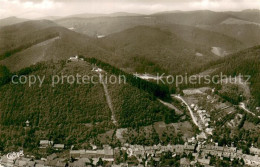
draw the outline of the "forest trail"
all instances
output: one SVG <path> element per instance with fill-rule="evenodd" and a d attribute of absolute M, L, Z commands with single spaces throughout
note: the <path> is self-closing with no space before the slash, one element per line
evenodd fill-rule
<path fill-rule="evenodd" d="M 111 119 L 114 124 L 117 125 L 117 121 L 116 121 L 113 107 L 111 98 L 108 92 L 107 85 L 104 83 L 103 78 L 101 73 L 99 73 L 100 82 L 103 86 L 107 102 L 108 105 L 111 111 Z"/>

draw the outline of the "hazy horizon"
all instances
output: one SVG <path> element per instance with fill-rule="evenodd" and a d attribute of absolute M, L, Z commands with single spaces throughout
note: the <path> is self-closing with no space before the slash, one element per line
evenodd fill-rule
<path fill-rule="evenodd" d="M 122 12 L 142 14 L 149 14 L 161 12 L 174 11 L 180 10 L 181 11 L 208 10 L 219 12 L 224 11 L 240 11 L 248 9 L 260 9 L 256 7 L 259 6 L 260 8 L 260 1 L 256 0 L 192 0 L 130 0 L 76 0 L 72 1 L 66 0 L 2 0 L 0 3 L 0 18 L 5 18 L 13 16 L 30 19 L 35 19 L 48 16 L 60 16 L 62 17 L 70 15 L 86 13 L 95 14 L 106 14 Z"/>

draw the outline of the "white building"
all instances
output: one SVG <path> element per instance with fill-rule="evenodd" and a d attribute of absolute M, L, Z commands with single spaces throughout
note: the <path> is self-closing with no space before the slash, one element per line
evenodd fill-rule
<path fill-rule="evenodd" d="M 75 57 L 71 57 L 67 60 L 74 61 L 79 61 L 79 58 L 77 54 Z"/>

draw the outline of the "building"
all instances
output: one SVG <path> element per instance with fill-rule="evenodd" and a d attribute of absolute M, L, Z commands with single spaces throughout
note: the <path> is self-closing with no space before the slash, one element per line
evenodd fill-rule
<path fill-rule="evenodd" d="M 181 158 L 180 161 L 180 166 L 183 167 L 189 167 L 190 165 L 190 160 L 186 158 Z"/>
<path fill-rule="evenodd" d="M 40 148 L 46 148 L 53 145 L 53 141 L 45 140 L 40 140 Z"/>
<path fill-rule="evenodd" d="M 189 153 L 193 153 L 195 149 L 195 146 L 193 145 L 186 145 L 188 144 L 184 145 L 184 151 L 188 154 Z"/>
<path fill-rule="evenodd" d="M 70 150 L 70 156 L 74 158 L 113 158 L 114 154 L 113 149 L 110 147 L 105 147 L 104 149 L 100 150 Z"/>
<path fill-rule="evenodd" d="M 250 154 L 259 155 L 260 157 L 260 149 L 252 147 L 248 150 L 250 150 Z"/>
<path fill-rule="evenodd" d="M 209 165 L 210 163 L 210 159 L 206 159 L 205 158 L 201 159 L 198 159 L 198 162 L 204 165 Z"/>
<path fill-rule="evenodd" d="M 49 161 L 53 160 L 58 157 L 55 153 L 53 154 L 52 154 L 48 156 L 47 157 L 48 162 Z"/>
<path fill-rule="evenodd" d="M 36 163 L 30 160 L 32 159 L 21 157 L 23 158 L 20 158 L 15 161 L 15 165 L 20 166 L 34 166 L 35 164 Z"/>
<path fill-rule="evenodd" d="M 79 61 L 79 58 L 77 54 L 75 57 L 71 57 L 67 60 L 72 61 Z"/>
<path fill-rule="evenodd" d="M 29 121 L 28 120 L 24 123 L 26 123 L 26 127 L 29 127 Z"/>
<path fill-rule="evenodd" d="M 60 150 L 65 148 L 65 145 L 63 144 L 54 144 L 54 146 L 53 146 L 56 150 Z"/>
<path fill-rule="evenodd" d="M 260 166 L 260 157 L 256 156 L 246 155 L 244 153 L 243 158 L 244 160 L 246 165 L 253 166 Z"/>
<path fill-rule="evenodd" d="M 79 158 L 86 153 L 85 150 L 70 150 L 70 156 L 74 158 Z"/>
<path fill-rule="evenodd" d="M 174 145 L 173 150 L 173 152 L 176 152 L 178 154 L 182 154 L 184 151 L 184 145 Z"/>
<path fill-rule="evenodd" d="M 78 160 L 68 164 L 69 167 L 75 167 L 86 166 L 86 163 L 91 163 L 91 161 L 87 158 L 81 158 Z"/>
<path fill-rule="evenodd" d="M 13 165 L 15 161 L 14 159 L 11 159 L 7 157 L 7 155 L 3 156 L 2 155 L 1 163 L 8 166 L 13 166 Z"/>

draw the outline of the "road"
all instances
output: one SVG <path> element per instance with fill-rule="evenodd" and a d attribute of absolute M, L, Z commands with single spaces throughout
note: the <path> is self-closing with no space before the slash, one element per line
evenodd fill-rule
<path fill-rule="evenodd" d="M 203 128 L 199 125 L 195 116 L 194 115 L 192 110 L 185 100 L 180 96 L 178 95 L 171 95 L 171 96 L 176 98 L 180 100 L 185 104 L 189 111 L 192 119 L 195 125 L 202 131 L 203 131 Z"/>
<path fill-rule="evenodd" d="M 174 111 L 178 114 L 183 114 L 183 112 L 181 111 L 173 105 L 170 103 L 163 101 L 159 99 L 157 100 L 162 103 L 164 105 L 171 109 L 176 110 Z"/>
<path fill-rule="evenodd" d="M 249 113 L 253 115 L 254 116 L 256 116 L 256 114 L 247 109 L 245 103 L 241 102 L 239 105 L 240 108 Z M 257 117 L 260 118 L 260 116 Z"/>

